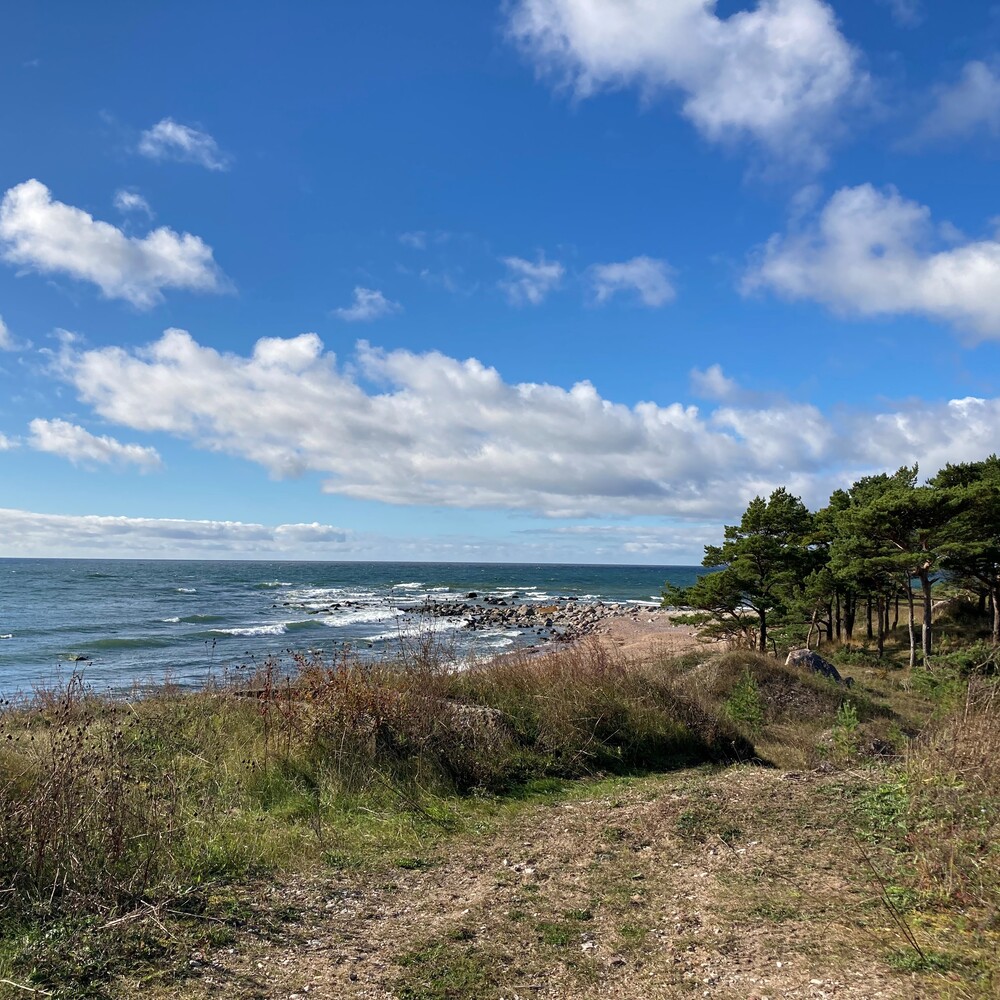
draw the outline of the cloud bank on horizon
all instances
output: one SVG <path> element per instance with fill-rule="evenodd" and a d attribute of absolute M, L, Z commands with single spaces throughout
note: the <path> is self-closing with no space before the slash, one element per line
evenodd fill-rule
<path fill-rule="evenodd" d="M 994 171 L 1000 132 L 1000 17 L 969 0 L 942 9 L 916 0 L 514 0 L 493 6 L 426 4 L 417 20 L 400 0 L 375 0 L 372 9 L 284 11 L 294 53 L 269 40 L 266 75 L 241 41 L 267 35 L 268 3 L 256 0 L 227 32 L 182 11 L 157 21 L 158 46 L 131 51 L 121 25 L 73 12 L 25 101 L 39 129 L 26 129 L 15 107 L 0 108 L 0 136 L 15 137 L 0 184 L 0 473 L 9 487 L 0 555 L 84 551 L 294 556 L 612 560 L 695 559 L 752 497 L 783 484 L 814 506 L 861 475 L 917 462 L 923 474 L 996 451 L 1000 433 L 1000 245 Z M 25 68 L 35 12 L 15 14 L 0 59 Z M 74 87 L 65 67 L 85 51 L 89 86 Z M 194 56 L 203 42 L 220 55 L 216 66 Z"/>
<path fill-rule="evenodd" d="M 931 471 L 950 461 L 972 460 L 990 451 L 1000 432 L 1000 400 L 969 398 L 882 411 L 844 411 L 832 419 L 814 405 L 775 400 L 766 405 L 739 404 L 738 386 L 717 366 L 692 375 L 697 388 L 726 402 L 706 414 L 690 404 L 641 402 L 631 407 L 602 398 L 589 381 L 566 388 L 545 384 L 508 382 L 475 359 L 458 360 L 436 352 L 384 351 L 361 341 L 350 364 L 340 364 L 315 334 L 258 340 L 250 356 L 224 354 L 198 343 L 187 331 L 173 329 L 140 350 L 65 348 L 58 362 L 61 375 L 102 419 L 133 430 L 174 435 L 204 450 L 224 452 L 260 464 L 276 479 L 319 473 L 325 492 L 391 504 L 529 511 L 550 518 L 650 515 L 681 517 L 722 516 L 740 502 L 784 483 L 819 505 L 831 483 L 869 470 L 917 462 Z M 377 383 L 382 391 L 366 391 L 359 376 Z M 126 446 L 107 444 L 109 460 Z"/>

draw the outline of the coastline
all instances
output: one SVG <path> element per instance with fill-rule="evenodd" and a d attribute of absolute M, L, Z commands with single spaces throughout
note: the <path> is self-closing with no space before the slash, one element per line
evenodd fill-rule
<path fill-rule="evenodd" d="M 96 691 L 167 679 L 195 689 L 213 676 L 298 652 L 330 658 L 349 650 L 362 659 L 380 659 L 397 653 L 401 641 L 420 643 L 434 632 L 460 656 L 486 657 L 520 648 L 544 648 L 548 639 L 567 641 L 604 623 L 567 621 L 547 630 L 541 613 L 487 622 L 481 615 L 525 605 L 537 612 L 554 607 L 582 613 L 602 604 L 600 618 L 617 602 L 631 615 L 656 610 L 663 583 L 690 584 L 697 574 L 695 567 L 618 567 L 423 563 L 419 564 L 257 563 L 230 561 L 21 560 L 0 564 L 8 574 L 0 625 L 0 649 L 0 694 L 48 686 L 59 676 L 81 668 Z M 480 597 L 471 629 L 457 611 L 471 592 Z M 449 605 L 436 621 L 419 613 L 428 602 Z"/>

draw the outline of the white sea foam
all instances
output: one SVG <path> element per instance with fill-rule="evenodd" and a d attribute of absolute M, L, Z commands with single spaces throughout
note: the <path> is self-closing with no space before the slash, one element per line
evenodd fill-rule
<path fill-rule="evenodd" d="M 256 585 L 261 588 L 272 589 L 290 587 L 294 585 L 292 582 L 282 581 L 263 581 Z"/>
<path fill-rule="evenodd" d="M 275 623 L 275 624 L 229 628 L 218 628 L 209 630 L 213 633 L 218 634 L 249 637 L 255 636 L 274 635 L 283 635 L 286 631 L 286 625 L 282 623 Z"/>
<path fill-rule="evenodd" d="M 419 637 L 440 632 L 456 630 L 464 627 L 468 621 L 464 619 L 433 619 L 432 621 L 406 625 L 394 630 L 383 632 L 373 636 L 364 637 L 371 642 Z"/>
<path fill-rule="evenodd" d="M 405 613 L 387 605 L 377 607 L 362 608 L 355 610 L 335 611 L 321 620 L 327 627 L 338 627 L 369 622 L 376 623 L 391 620 L 399 617 Z"/>
<path fill-rule="evenodd" d="M 659 601 L 652 600 L 630 599 L 625 603 L 647 607 L 659 607 L 661 602 Z"/>
<path fill-rule="evenodd" d="M 388 595 L 384 592 L 379 592 L 368 589 L 352 589 L 340 587 L 307 587 L 287 591 L 285 595 L 290 603 L 297 603 L 310 608 L 324 608 L 334 603 L 343 603 L 347 601 L 364 603 L 376 601 L 388 603 Z"/>
<path fill-rule="evenodd" d="M 421 582 L 408 582 L 394 585 L 393 589 L 399 589 L 414 590 L 419 589 L 425 585 Z"/>
<path fill-rule="evenodd" d="M 0 634 L 0 640 L 10 640 L 14 638 L 14 635 L 9 633 L 10 634 Z"/>
<path fill-rule="evenodd" d="M 179 623 L 181 620 L 179 616 L 170 617 L 160 620 L 164 623 Z"/>
<path fill-rule="evenodd" d="M 178 587 L 175 592 L 182 593 L 197 593 L 196 588 Z"/>

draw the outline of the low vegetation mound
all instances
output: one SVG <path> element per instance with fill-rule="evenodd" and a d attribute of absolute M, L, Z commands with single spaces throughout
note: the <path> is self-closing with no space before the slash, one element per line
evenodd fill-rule
<path fill-rule="evenodd" d="M 0 880 L 8 890 L 0 899 L 0 919 L 17 921 L 50 914 L 124 911 L 187 886 L 278 868 L 293 857 L 318 856 L 365 837 L 356 829 L 359 814 L 415 815 L 441 824 L 453 797 L 510 794 L 539 779 L 631 772 L 694 763 L 751 759 L 755 749 L 738 727 L 678 694 L 663 670 L 629 663 L 592 644 L 549 656 L 516 655 L 458 673 L 425 652 L 395 663 L 369 664 L 300 659 L 293 677 L 280 676 L 274 664 L 236 688 L 191 694 L 163 691 L 133 702 L 91 697 L 79 681 L 0 717 Z"/>

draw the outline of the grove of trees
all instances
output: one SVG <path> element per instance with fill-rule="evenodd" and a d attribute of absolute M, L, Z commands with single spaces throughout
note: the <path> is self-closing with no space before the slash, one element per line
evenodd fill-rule
<path fill-rule="evenodd" d="M 980 610 L 992 612 L 992 641 L 1000 644 L 1000 460 L 993 454 L 982 461 L 948 465 L 924 484 L 918 483 L 917 465 L 860 479 L 847 490 L 836 490 L 825 507 L 813 513 L 783 487 L 750 502 L 738 525 L 726 526 L 723 544 L 706 547 L 703 565 L 715 569 L 686 589 L 668 585 L 664 591 L 664 605 L 691 607 L 708 634 L 767 652 L 772 647 L 833 639 L 854 640 L 862 629 L 881 654 L 889 630 L 899 627 L 901 610 L 909 633 L 911 667 L 919 655 L 926 666 L 933 652 L 932 584 L 946 578 L 978 596 Z"/>

